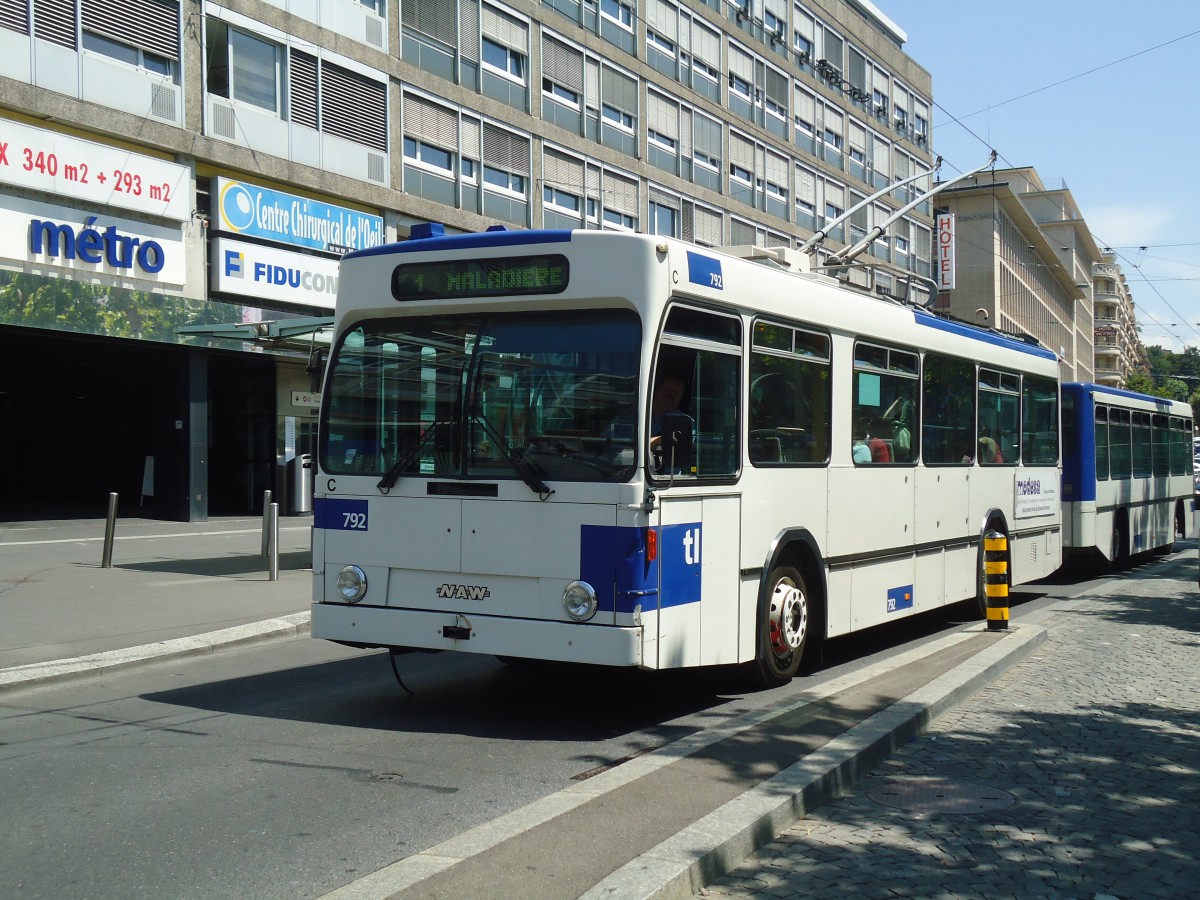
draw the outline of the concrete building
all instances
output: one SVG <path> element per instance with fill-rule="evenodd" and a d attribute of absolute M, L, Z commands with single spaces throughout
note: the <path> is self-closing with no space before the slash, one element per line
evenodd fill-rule
<path fill-rule="evenodd" d="M 1101 260 L 1093 265 L 1094 326 L 1095 342 L 1095 377 L 1098 382 L 1115 387 L 1124 387 L 1130 374 L 1145 365 L 1145 352 L 1137 332 L 1134 303 L 1123 272 L 1112 251 L 1105 250 Z"/>
<path fill-rule="evenodd" d="M 623 228 L 673 235 L 701 243 L 797 246 L 821 224 L 889 185 L 929 170 L 930 75 L 904 52 L 905 33 L 867 0 L 419 0 L 1 0 L 0 25 L 0 407 L 5 433 L 0 462 L 11 478 L 0 518 L 101 511 L 110 490 L 148 514 L 187 520 L 259 511 L 264 488 L 288 494 L 287 462 L 312 447 L 316 427 L 315 322 L 331 314 L 340 253 L 404 237 L 414 223 L 432 221 L 472 232 L 498 222 L 517 227 Z M 929 277 L 933 213 L 926 202 L 886 229 L 868 255 L 901 275 L 880 279 L 881 290 L 898 289 L 905 273 Z M 852 243 L 930 185 L 927 175 L 882 195 L 829 235 L 830 250 Z"/>
<path fill-rule="evenodd" d="M 946 253 L 939 261 L 941 275 L 949 279 L 934 305 L 960 319 L 990 326 L 1007 333 L 1030 336 L 1060 355 L 1063 380 L 1094 381 L 1092 287 L 1093 267 L 1102 257 L 1066 185 L 1048 189 L 1032 167 L 992 170 L 970 177 L 936 195 L 937 207 L 953 219 L 939 220 L 939 247 L 946 246 Z"/>

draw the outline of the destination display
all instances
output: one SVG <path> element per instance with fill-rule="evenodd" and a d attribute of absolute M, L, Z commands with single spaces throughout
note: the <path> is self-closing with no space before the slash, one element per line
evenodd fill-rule
<path fill-rule="evenodd" d="M 536 294 L 554 294 L 562 292 L 568 285 L 569 267 L 565 256 L 554 254 L 533 256 L 410 263 L 396 266 L 392 279 L 392 293 L 397 301 L 411 301 L 464 298 L 484 298 Z"/>

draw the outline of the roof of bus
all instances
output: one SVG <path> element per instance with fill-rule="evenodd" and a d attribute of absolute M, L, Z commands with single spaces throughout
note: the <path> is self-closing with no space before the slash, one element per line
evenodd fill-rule
<path fill-rule="evenodd" d="M 512 229 L 502 225 L 491 226 L 485 231 L 476 233 L 446 234 L 443 226 L 436 223 L 413 225 L 409 239 L 349 253 L 343 260 L 411 253 L 510 247 L 549 243 L 566 243 L 576 239 L 593 240 L 601 236 L 606 240 L 614 239 L 667 241 L 687 251 L 690 255 L 726 258 L 736 263 L 752 266 L 759 271 L 775 271 L 718 248 L 710 248 L 663 236 L 628 232 L 558 229 Z M 910 307 L 915 323 L 943 332 L 1054 361 L 1058 358 L 1055 353 L 1031 340 L 1026 340 L 972 324 L 948 319 L 920 307 Z M 881 298 L 862 294 L 877 302 L 886 302 Z M 830 284 L 832 290 L 846 290 L 846 288 Z"/>
<path fill-rule="evenodd" d="M 447 235 L 441 227 L 431 229 L 414 226 L 408 239 L 346 254 L 342 259 L 348 259 L 413 252 L 421 252 L 564 242 L 571 241 L 574 232 L 570 230 L 511 230 L 501 226 L 492 226 L 484 232 Z"/>
<path fill-rule="evenodd" d="M 1148 402 L 1161 406 L 1168 406 L 1187 407 L 1190 411 L 1190 405 L 1185 402 L 1136 392 L 1110 386 L 1093 383 L 1065 382 L 1061 385 L 1063 390 L 1070 393 L 1100 393 L 1118 397 Z"/>

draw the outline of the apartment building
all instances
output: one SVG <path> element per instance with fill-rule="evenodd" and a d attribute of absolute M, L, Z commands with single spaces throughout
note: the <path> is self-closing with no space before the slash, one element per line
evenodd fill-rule
<path fill-rule="evenodd" d="M 1102 257 L 1093 267 L 1095 375 L 1097 382 L 1114 387 L 1124 387 L 1130 374 L 1145 364 L 1145 353 L 1137 332 L 1134 305 L 1126 278 L 1112 250 L 1104 250 Z"/>
<path fill-rule="evenodd" d="M 0 517 L 101 510 L 109 491 L 119 492 L 123 507 L 183 520 L 259 512 L 265 488 L 286 495 L 285 463 L 310 449 L 315 434 L 321 325 L 332 312 L 340 254 L 405 237 L 413 224 L 435 221 L 465 232 L 489 226 L 626 229 L 671 235 L 709 245 L 797 246 L 825 222 L 864 203 L 826 242 L 831 251 L 859 240 L 930 186 L 930 76 L 903 49 L 907 34 L 868 0 L 503 0 L 0 0 L 0 412 L 9 435 L 0 456 L 8 472 L 28 471 Z M 926 201 L 888 226 L 871 244 L 867 257 L 890 268 L 875 284 L 886 293 L 931 275 L 932 210 Z"/>
<path fill-rule="evenodd" d="M 945 235 L 946 258 L 938 261 L 941 286 L 935 306 L 963 320 L 1034 339 L 1060 355 L 1061 378 L 1073 381 L 1094 381 L 1093 267 L 1103 258 L 1066 184 L 1048 187 L 1032 167 L 989 170 L 970 177 L 936 195 L 939 235 Z"/>

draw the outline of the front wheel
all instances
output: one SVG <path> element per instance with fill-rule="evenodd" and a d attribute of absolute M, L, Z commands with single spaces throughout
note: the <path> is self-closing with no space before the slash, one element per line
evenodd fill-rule
<path fill-rule="evenodd" d="M 771 571 L 764 595 L 760 600 L 758 619 L 758 647 L 756 663 L 758 679 L 764 687 L 777 687 L 788 683 L 798 670 L 808 638 L 808 633 L 811 620 L 810 597 L 802 575 L 794 567 L 780 566 Z"/>

